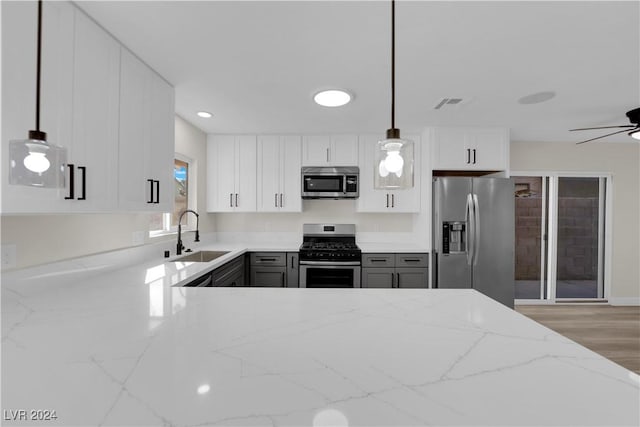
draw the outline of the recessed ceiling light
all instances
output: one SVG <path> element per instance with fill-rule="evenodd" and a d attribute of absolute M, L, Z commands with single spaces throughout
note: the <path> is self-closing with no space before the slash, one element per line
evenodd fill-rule
<path fill-rule="evenodd" d="M 540 92 L 528 95 L 518 99 L 518 103 L 523 104 L 535 104 L 544 102 L 549 100 L 555 97 L 556 93 L 552 91 L 543 91 L 545 92 Z"/>
<path fill-rule="evenodd" d="M 337 107 L 342 106 L 350 102 L 351 98 L 351 94 L 341 90 L 333 89 L 331 90 L 327 90 L 316 93 L 313 98 L 316 103 L 322 106 L 331 107 Z"/>
<path fill-rule="evenodd" d="M 212 114 L 208 112 L 204 111 L 201 111 L 197 112 L 197 114 L 199 117 L 206 118 L 211 118 L 212 116 Z"/>

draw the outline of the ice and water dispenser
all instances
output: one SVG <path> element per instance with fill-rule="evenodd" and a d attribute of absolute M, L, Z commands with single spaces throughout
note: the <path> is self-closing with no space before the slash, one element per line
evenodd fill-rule
<path fill-rule="evenodd" d="M 451 221 L 442 223 L 442 254 L 449 254 L 464 253 L 466 250 L 466 222 L 462 221 Z"/>

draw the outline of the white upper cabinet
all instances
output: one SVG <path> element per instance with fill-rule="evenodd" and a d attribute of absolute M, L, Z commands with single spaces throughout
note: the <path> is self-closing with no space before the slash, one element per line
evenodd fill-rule
<path fill-rule="evenodd" d="M 256 212 L 256 135 L 208 135 L 207 142 L 207 212 Z"/>
<path fill-rule="evenodd" d="M 71 208 L 65 199 L 66 189 L 54 189 L 9 185 L 8 176 L 9 141 L 27 139 L 28 130 L 35 130 L 36 100 L 37 2 L 2 2 L 2 31 L 5 36 L 2 45 L 2 142 L 1 146 L 2 169 L 2 213 L 18 213 L 63 212 Z M 43 2 L 43 28 L 41 74 L 40 130 L 46 132 L 48 142 L 70 149 L 72 139 L 73 50 L 74 30 L 74 6 L 65 2 Z"/>
<path fill-rule="evenodd" d="M 432 144 L 432 169 L 437 170 L 465 170 L 488 171 L 503 171 L 508 170 L 509 152 L 509 134 L 507 129 L 503 128 L 432 128 L 431 132 Z"/>
<path fill-rule="evenodd" d="M 119 209 L 126 211 L 147 211 L 166 212 L 172 210 L 173 186 L 172 178 L 174 145 L 173 140 L 173 89 L 141 61 L 125 48 L 121 48 L 119 152 Z"/>
<path fill-rule="evenodd" d="M 421 202 L 420 192 L 421 186 L 421 143 L 419 135 L 403 135 L 403 137 L 414 142 L 414 185 L 411 189 L 395 190 L 382 190 L 374 189 L 374 174 L 375 150 L 382 135 L 361 135 L 359 143 L 359 155 L 360 181 L 359 196 L 356 206 L 358 212 L 408 213 L 420 212 Z"/>
<path fill-rule="evenodd" d="M 272 135 L 258 136 L 257 149 L 257 210 L 263 212 L 302 212 L 301 187 L 301 137 L 289 135 L 285 136 Z"/>
<path fill-rule="evenodd" d="M 310 135 L 303 137 L 302 158 L 302 166 L 355 166 L 358 162 L 358 135 Z"/>
<path fill-rule="evenodd" d="M 96 23 L 70 2 L 50 1 L 43 4 L 43 21 L 40 129 L 47 133 L 48 142 L 68 148 L 65 189 L 49 189 L 9 185 L 7 173 L 2 174 L 2 213 L 50 213 L 128 211 L 170 211 L 173 199 L 173 167 L 174 111 L 173 88 L 125 49 Z M 36 48 L 37 2 L 2 2 L 2 32 L 12 36 L 3 42 L 2 57 L 2 137 L 4 141 L 27 138 L 27 130 L 35 129 Z M 3 163 L 8 159 L 8 143 L 1 144 Z"/>
<path fill-rule="evenodd" d="M 73 109 L 73 136 L 68 158 L 69 168 L 67 191 L 67 199 L 75 211 L 112 211 L 117 209 L 118 179 L 117 173 L 118 167 L 119 86 L 120 68 L 120 46 L 114 39 L 81 11 L 76 9 L 75 18 Z"/>

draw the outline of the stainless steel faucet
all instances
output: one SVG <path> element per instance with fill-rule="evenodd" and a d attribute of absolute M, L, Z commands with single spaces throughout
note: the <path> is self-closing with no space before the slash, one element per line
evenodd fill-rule
<path fill-rule="evenodd" d="M 195 237 L 194 242 L 199 242 L 199 217 L 198 213 L 193 210 L 187 209 L 180 214 L 178 222 L 178 236 L 176 252 L 177 256 L 181 254 L 184 247 L 182 243 L 181 236 L 181 222 L 182 218 L 185 214 L 189 212 L 193 213 L 196 217 L 196 226 Z"/>

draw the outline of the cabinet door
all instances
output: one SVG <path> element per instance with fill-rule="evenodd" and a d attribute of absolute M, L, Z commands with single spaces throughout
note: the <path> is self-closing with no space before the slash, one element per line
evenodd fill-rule
<path fill-rule="evenodd" d="M 235 188 L 235 137 L 232 135 L 209 135 L 207 143 L 207 212 L 229 212 L 233 211 L 233 207 Z"/>
<path fill-rule="evenodd" d="M 119 155 L 119 183 L 118 187 L 119 207 L 124 210 L 137 211 L 147 210 L 153 202 L 152 193 L 154 191 L 152 179 L 148 174 L 149 168 L 149 159 L 146 152 L 151 137 L 150 128 L 151 121 L 150 98 L 151 87 L 150 70 L 138 59 L 126 49 L 121 48 L 120 112 Z"/>
<path fill-rule="evenodd" d="M 287 253 L 287 271 L 286 275 L 287 279 L 287 287 L 299 287 L 299 254 L 296 252 Z"/>
<path fill-rule="evenodd" d="M 302 152 L 301 138 L 298 136 L 284 136 L 281 140 L 280 150 L 281 164 L 281 173 L 280 190 L 281 196 L 279 196 L 280 211 L 285 212 L 302 212 L 301 185 L 301 162 Z"/>
<path fill-rule="evenodd" d="M 479 129 L 468 135 L 468 147 L 471 151 L 471 164 L 473 169 L 482 170 L 504 170 L 508 169 L 508 158 L 509 138 L 507 129 Z"/>
<path fill-rule="evenodd" d="M 396 287 L 401 288 L 428 288 L 428 268 L 396 268 Z"/>
<path fill-rule="evenodd" d="M 269 267 L 252 265 L 250 269 L 250 286 L 257 287 L 286 287 L 286 267 Z"/>
<path fill-rule="evenodd" d="M 433 130 L 433 138 L 434 142 L 433 151 L 433 169 L 440 169 L 444 170 L 451 169 L 460 169 L 467 168 L 470 163 L 470 158 L 467 151 L 467 131 L 464 129 L 450 128 L 437 128 Z"/>
<path fill-rule="evenodd" d="M 385 268 L 362 268 L 361 283 L 361 288 L 392 288 L 394 283 L 394 275 L 395 269 L 391 267 Z"/>
<path fill-rule="evenodd" d="M 279 136 L 270 135 L 268 136 L 260 136 L 258 140 L 257 147 L 257 210 L 263 212 L 276 212 L 280 210 L 280 196 L 281 190 L 280 185 L 282 178 L 281 167 L 283 162 L 281 157 L 285 153 L 280 151 L 281 145 Z"/>
<path fill-rule="evenodd" d="M 448 170 L 508 170 L 508 155 L 509 143 L 508 130 L 501 128 L 436 128 L 432 130 L 433 140 L 433 169 Z"/>
<path fill-rule="evenodd" d="M 73 141 L 69 155 L 69 162 L 74 164 L 75 186 L 74 184 L 75 201 L 70 203 L 75 211 L 88 211 L 99 212 L 117 210 L 118 170 L 118 130 L 120 58 L 120 47 L 116 41 L 82 12 L 76 9 L 75 14 L 74 83 L 73 96 Z"/>
<path fill-rule="evenodd" d="M 326 166 L 330 164 L 331 160 L 331 137 L 328 135 L 312 135 L 303 137 L 302 158 L 302 166 Z"/>
<path fill-rule="evenodd" d="M 358 164 L 360 170 L 359 179 L 359 197 L 356 203 L 356 208 L 358 212 L 388 212 L 390 203 L 389 200 L 389 194 L 387 190 L 378 190 L 374 189 L 374 171 L 375 152 L 379 138 L 377 135 L 362 135 L 359 137 Z"/>
<path fill-rule="evenodd" d="M 235 211 L 248 212 L 256 212 L 256 135 L 241 135 L 236 138 L 236 150 L 235 167 L 236 165 L 234 199 L 233 203 Z"/>
<path fill-rule="evenodd" d="M 358 164 L 358 135 L 334 135 L 331 137 L 330 156 L 330 164 L 338 166 L 354 166 Z"/>
<path fill-rule="evenodd" d="M 2 2 L 2 32 L 5 38 L 2 44 L 2 142 L 0 146 L 3 162 L 8 162 L 9 141 L 26 139 L 28 131 L 35 128 L 36 48 L 37 2 Z M 43 23 L 44 35 L 42 43 L 40 129 L 47 133 L 47 139 L 50 143 L 69 148 L 72 136 L 73 39 L 74 17 L 73 5 L 66 2 L 43 2 Z M 67 189 L 50 189 L 8 185 L 8 170 L 4 167 L 1 175 L 2 189 L 2 213 L 41 213 L 70 211 L 70 204 L 64 199 Z"/>
<path fill-rule="evenodd" d="M 174 168 L 175 146 L 174 140 L 175 136 L 174 126 L 175 122 L 174 89 L 167 82 L 154 72 L 150 72 L 151 83 L 150 87 L 151 93 L 150 116 L 151 124 L 149 129 L 151 137 L 147 142 L 146 154 L 149 160 L 148 177 L 155 181 L 154 191 L 155 203 L 150 206 L 152 210 L 159 212 L 173 212 L 174 195 L 175 187 L 173 173 Z"/>

